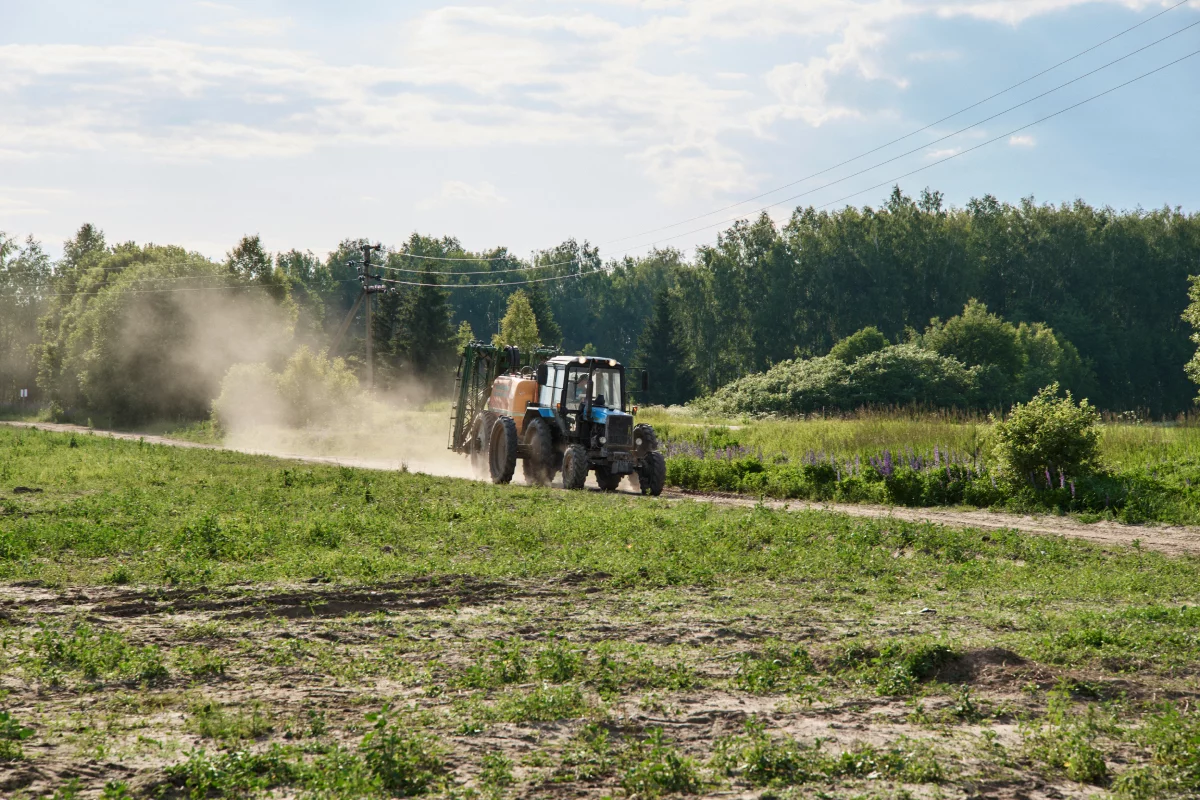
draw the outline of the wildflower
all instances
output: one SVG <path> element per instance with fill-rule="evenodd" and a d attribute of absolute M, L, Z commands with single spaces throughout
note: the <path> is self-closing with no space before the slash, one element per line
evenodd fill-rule
<path fill-rule="evenodd" d="M 1048 490 L 1053 488 L 1051 473 L 1048 466 L 1045 470 L 1045 476 Z"/>
<path fill-rule="evenodd" d="M 889 449 L 885 449 L 884 454 L 884 467 L 883 474 L 885 478 L 890 478 L 893 473 L 893 465 L 892 456 Z"/>
<path fill-rule="evenodd" d="M 1065 488 L 1065 476 L 1062 470 L 1060 468 L 1059 472 L 1060 484 L 1060 489 Z"/>
<path fill-rule="evenodd" d="M 1076 494 L 1075 482 L 1072 478 L 1070 481 L 1070 488 L 1071 496 L 1074 501 Z"/>
<path fill-rule="evenodd" d="M 935 469 L 940 467 L 940 457 L 939 448 L 936 444 L 933 451 L 934 467 Z"/>

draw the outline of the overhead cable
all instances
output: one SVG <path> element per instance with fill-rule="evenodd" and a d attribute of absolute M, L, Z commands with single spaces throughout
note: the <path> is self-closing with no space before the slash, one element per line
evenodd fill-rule
<path fill-rule="evenodd" d="M 1192 1 L 1182 0 L 1177 3 L 1043 70 L 959 110 L 883 144 L 819 171 L 754 196 L 706 213 L 637 234 L 603 242 L 599 246 L 610 245 L 677 227 L 750 203 L 845 166 L 914 136 L 962 114 L 1005 94 L 1081 57 Z"/>
<path fill-rule="evenodd" d="M 1200 50 L 1196 50 L 1181 57 L 1131 79 L 1043 117 L 976 145 L 945 157 L 913 170 L 843 197 L 819 207 L 825 209 L 861 194 L 886 186 L 913 175 L 1006 138 L 1093 101 L 1200 54 Z M 719 222 L 659 240 L 646 246 L 653 246 L 672 239 L 704 231 L 727 222 Z M 803 195 L 798 195 L 758 209 L 762 212 L 791 201 Z"/>

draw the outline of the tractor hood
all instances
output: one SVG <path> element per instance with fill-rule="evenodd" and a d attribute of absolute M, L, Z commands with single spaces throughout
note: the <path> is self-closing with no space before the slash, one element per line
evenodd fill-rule
<path fill-rule="evenodd" d="M 608 420 L 623 417 L 630 417 L 630 415 L 619 410 L 593 406 L 590 413 L 590 421 L 597 424 L 603 425 L 607 424 Z"/>

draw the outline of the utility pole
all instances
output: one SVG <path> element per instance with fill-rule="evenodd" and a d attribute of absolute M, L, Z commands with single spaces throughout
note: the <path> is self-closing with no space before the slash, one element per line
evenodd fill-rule
<path fill-rule="evenodd" d="M 371 293 L 378 288 L 367 284 L 364 279 L 366 334 L 365 338 L 366 348 L 366 367 L 367 389 L 369 393 L 373 391 L 373 340 L 372 307 Z M 363 267 L 365 280 L 373 278 L 370 272 L 372 251 L 381 249 L 380 245 L 372 246 L 368 244 L 363 246 L 364 261 Z"/>
<path fill-rule="evenodd" d="M 366 384 L 368 392 L 373 391 L 373 335 L 371 294 L 388 292 L 386 287 L 376 281 L 382 281 L 382 275 L 371 275 L 371 251 L 382 251 L 382 244 L 373 245 L 365 244 L 360 247 L 364 256 L 362 262 L 348 262 L 348 266 L 359 265 L 359 279 L 362 286 L 362 291 L 344 319 L 335 336 L 329 350 L 330 357 L 335 353 L 355 317 L 361 304 L 365 303 Z"/>

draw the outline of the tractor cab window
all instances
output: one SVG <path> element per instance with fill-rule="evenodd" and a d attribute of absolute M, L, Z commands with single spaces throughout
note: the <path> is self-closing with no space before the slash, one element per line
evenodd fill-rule
<path fill-rule="evenodd" d="M 593 401 L 596 405 L 600 405 L 612 409 L 623 409 L 622 374 L 619 369 L 602 368 L 594 371 L 593 376 Z"/>
<path fill-rule="evenodd" d="M 573 366 L 567 370 L 565 409 L 569 411 L 578 411 L 586 402 L 591 383 L 590 378 L 590 372 L 587 366 Z"/>
<path fill-rule="evenodd" d="M 551 407 L 555 405 L 563 387 L 563 382 L 564 370 L 562 366 L 556 365 L 550 365 L 547 372 L 547 377 L 546 384 L 539 389 L 539 404 L 546 407 Z"/>

